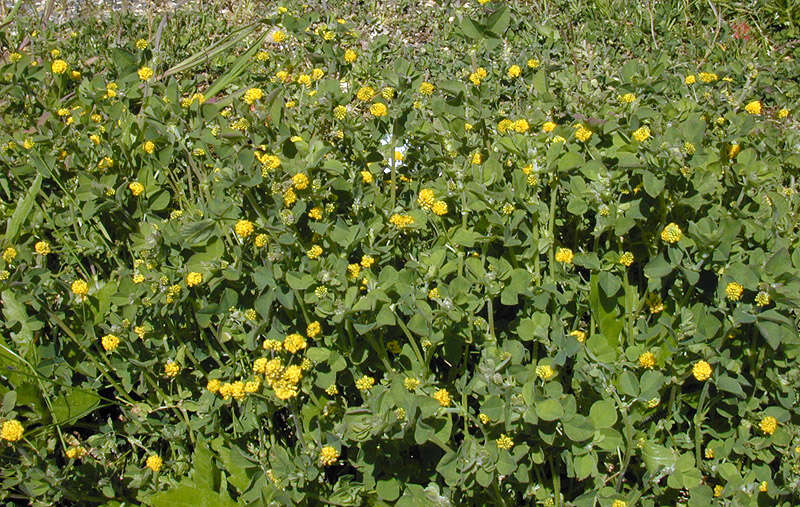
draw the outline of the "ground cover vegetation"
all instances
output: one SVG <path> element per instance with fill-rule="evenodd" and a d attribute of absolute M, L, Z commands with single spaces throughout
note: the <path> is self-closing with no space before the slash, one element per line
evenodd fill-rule
<path fill-rule="evenodd" d="M 0 499 L 10 504 L 284 505 L 545 505 L 552 506 L 797 505 L 800 500 L 800 449 L 798 308 L 800 304 L 798 74 L 798 11 L 792 2 L 480 2 L 432 4 L 414 2 L 290 4 L 220 4 L 143 17 L 91 15 L 55 26 L 12 9 L 1 26 L 0 97 L 0 299 Z"/>

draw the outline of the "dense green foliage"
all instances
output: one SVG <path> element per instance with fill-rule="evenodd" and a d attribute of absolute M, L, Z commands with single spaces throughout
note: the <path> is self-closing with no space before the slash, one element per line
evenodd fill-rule
<path fill-rule="evenodd" d="M 1 28 L 0 101 L 1 322 L 0 327 L 0 500 L 38 504 L 259 505 L 553 505 L 557 506 L 796 505 L 800 500 L 800 416 L 798 412 L 800 272 L 798 237 L 800 144 L 795 7 L 772 2 L 758 8 L 654 2 L 477 3 L 433 8 L 402 2 L 361 7 L 331 1 L 326 9 L 255 11 L 242 4 L 227 17 L 181 12 L 165 18 L 94 18 L 52 28 L 20 18 Z"/>

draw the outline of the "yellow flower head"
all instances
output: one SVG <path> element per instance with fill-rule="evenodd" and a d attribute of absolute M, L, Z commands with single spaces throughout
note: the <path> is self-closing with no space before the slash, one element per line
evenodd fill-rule
<path fill-rule="evenodd" d="M 652 135 L 648 126 L 643 126 L 633 132 L 633 136 L 635 140 L 639 142 L 643 142 L 648 139 Z"/>
<path fill-rule="evenodd" d="M 771 416 L 766 416 L 759 422 L 759 428 L 767 435 L 772 435 L 776 430 L 778 426 L 778 422 L 776 418 Z"/>
<path fill-rule="evenodd" d="M 202 283 L 203 277 L 201 273 L 197 272 L 190 272 L 186 277 L 186 283 L 188 287 L 193 287 Z"/>
<path fill-rule="evenodd" d="M 295 189 L 300 190 L 306 189 L 309 183 L 309 179 L 307 175 L 303 173 L 299 173 L 292 176 L 292 181 Z"/>
<path fill-rule="evenodd" d="M 538 365 L 535 370 L 536 375 L 543 380 L 549 380 L 555 376 L 555 370 L 549 365 Z"/>
<path fill-rule="evenodd" d="M 373 116 L 378 117 L 386 116 L 388 112 L 386 105 L 380 102 L 376 102 L 371 105 L 369 110 Z"/>
<path fill-rule="evenodd" d="M 513 439 L 505 434 L 501 434 L 500 438 L 497 439 L 496 444 L 499 449 L 510 450 L 514 445 Z"/>
<path fill-rule="evenodd" d="M 79 296 L 87 296 L 89 288 L 87 283 L 82 280 L 76 280 L 71 284 L 71 289 L 73 293 Z"/>
<path fill-rule="evenodd" d="M 322 466 L 330 466 L 336 463 L 339 457 L 339 453 L 334 447 L 330 446 L 326 446 L 321 449 L 319 459 L 319 464 Z"/>
<path fill-rule="evenodd" d="M 146 467 L 150 469 L 154 472 L 158 472 L 162 468 L 163 462 L 162 458 L 158 454 L 153 454 L 148 457 L 146 461 Z"/>
<path fill-rule="evenodd" d="M 307 343 L 305 339 L 302 335 L 295 333 L 286 336 L 283 343 L 283 348 L 287 351 L 291 353 L 296 353 L 297 351 L 305 349 L 307 347 Z"/>
<path fill-rule="evenodd" d="M 519 133 L 524 133 L 528 131 L 529 129 L 529 123 L 524 119 L 518 119 L 513 123 L 513 127 L 516 132 Z"/>
<path fill-rule="evenodd" d="M 736 282 L 731 282 L 727 284 L 725 289 L 726 297 L 731 301 L 738 301 L 741 297 L 743 293 L 744 287 L 740 284 Z"/>
<path fill-rule="evenodd" d="M 582 125 L 579 125 L 575 132 L 575 138 L 582 142 L 586 142 L 592 136 L 593 132 Z"/>
<path fill-rule="evenodd" d="M 250 88 L 244 93 L 243 99 L 247 105 L 251 105 L 255 102 L 259 100 L 263 97 L 263 92 L 261 88 Z"/>
<path fill-rule="evenodd" d="M 635 102 L 636 98 L 635 94 L 631 93 L 626 93 L 618 97 L 620 102 L 625 103 L 630 103 Z"/>
<path fill-rule="evenodd" d="M 638 359 L 639 366 L 643 368 L 650 369 L 654 367 L 656 363 L 656 359 L 653 353 L 648 351 L 641 354 Z"/>
<path fill-rule="evenodd" d="M 619 263 L 627 267 L 631 266 L 634 261 L 634 256 L 632 252 L 626 251 L 621 255 L 619 259 Z"/>
<path fill-rule="evenodd" d="M 319 257 L 323 253 L 323 249 L 318 245 L 313 245 L 306 253 L 309 259 L 315 259 Z"/>
<path fill-rule="evenodd" d="M 551 121 L 546 121 L 542 126 L 542 131 L 546 133 L 550 133 L 551 132 L 556 128 L 557 124 Z"/>
<path fill-rule="evenodd" d="M 320 322 L 316 321 L 310 323 L 307 327 L 306 334 L 309 338 L 314 338 L 321 333 L 322 329 Z"/>
<path fill-rule="evenodd" d="M 677 224 L 673 223 L 669 223 L 661 232 L 661 239 L 668 243 L 675 243 L 679 241 L 682 237 L 682 232 L 680 228 Z"/>
<path fill-rule="evenodd" d="M 345 62 L 350 63 L 354 63 L 356 60 L 358 56 L 356 52 L 355 51 L 351 49 L 347 49 L 344 54 L 344 58 Z"/>
<path fill-rule="evenodd" d="M 129 184 L 129 189 L 134 197 L 138 197 L 144 191 L 144 187 L 141 183 L 137 182 L 133 182 Z"/>
<path fill-rule="evenodd" d="M 762 111 L 762 106 L 759 100 L 749 102 L 745 107 L 745 110 L 749 113 L 753 115 L 760 115 Z"/>
<path fill-rule="evenodd" d="M 42 255 L 46 255 L 51 253 L 51 249 L 50 244 L 46 241 L 39 241 L 35 244 L 34 248 L 37 254 Z"/>
<path fill-rule="evenodd" d="M 517 65 L 511 65 L 507 71 L 507 73 L 508 77 L 513 79 L 519 77 L 521 74 L 521 68 Z"/>
<path fill-rule="evenodd" d="M 51 65 L 51 71 L 55 74 L 63 74 L 68 68 L 67 62 L 61 59 L 56 59 Z"/>
<path fill-rule="evenodd" d="M 433 84 L 429 82 L 426 81 L 421 83 L 419 88 L 419 92 L 424 95 L 428 95 L 428 96 L 432 95 L 435 88 Z"/>
<path fill-rule="evenodd" d="M 356 380 L 355 386 L 361 391 L 367 391 L 373 387 L 375 383 L 375 378 L 365 375 Z"/>
<path fill-rule="evenodd" d="M 586 333 L 583 331 L 579 330 L 575 330 L 568 334 L 574 337 L 578 342 L 582 343 L 584 342 L 586 338 Z"/>
<path fill-rule="evenodd" d="M 419 191 L 417 202 L 420 206 L 425 209 L 429 209 L 435 201 L 435 196 L 434 191 L 428 188 L 424 188 Z"/>
<path fill-rule="evenodd" d="M 151 141 L 147 140 L 149 141 L 144 142 L 142 146 L 143 150 L 148 154 L 152 154 L 154 152 L 155 148 L 155 144 Z"/>
<path fill-rule="evenodd" d="M 140 38 L 136 41 L 135 45 L 137 49 L 142 50 L 146 49 L 148 45 L 148 41 Z"/>
<path fill-rule="evenodd" d="M 421 383 L 418 379 L 411 377 L 406 377 L 403 383 L 405 388 L 410 391 L 413 392 L 419 387 Z"/>
<path fill-rule="evenodd" d="M 447 203 L 441 200 L 436 200 L 431 207 L 431 211 L 438 216 L 442 216 L 448 214 L 448 207 Z"/>
<path fill-rule="evenodd" d="M 451 397 L 449 393 L 446 389 L 440 389 L 435 392 L 432 396 L 435 400 L 437 400 L 442 407 L 448 407 L 451 403 Z"/>
<path fill-rule="evenodd" d="M 137 72 L 138 75 L 141 81 L 147 81 L 149 80 L 153 77 L 154 73 L 152 69 L 146 66 L 142 66 Z"/>
<path fill-rule="evenodd" d="M 15 419 L 11 419 L 4 422 L 0 431 L 0 438 L 9 442 L 15 442 L 21 440 L 24 432 L 24 429 L 21 423 Z"/>
<path fill-rule="evenodd" d="M 527 60 L 527 65 L 528 67 L 533 69 L 537 68 L 540 64 L 539 60 L 535 58 L 532 58 Z"/>
<path fill-rule="evenodd" d="M 3 251 L 2 255 L 2 259 L 7 263 L 10 263 L 16 258 L 17 254 L 17 250 L 13 247 L 8 247 Z"/>
<path fill-rule="evenodd" d="M 179 364 L 174 361 L 170 360 L 165 363 L 164 372 L 167 377 L 173 378 L 177 376 L 181 369 Z"/>
<path fill-rule="evenodd" d="M 284 31 L 280 30 L 275 30 L 272 34 L 271 38 L 274 43 L 279 43 L 283 42 L 286 38 L 286 34 Z"/>
<path fill-rule="evenodd" d="M 692 371 L 694 377 L 699 381 L 704 381 L 710 378 L 713 370 L 711 365 L 707 361 L 701 360 L 696 362 L 693 366 Z"/>
<path fill-rule="evenodd" d="M 221 383 L 219 379 L 211 379 L 207 382 L 206 389 L 209 391 L 216 394 L 220 389 Z"/>
<path fill-rule="evenodd" d="M 243 219 L 238 221 L 235 225 L 234 229 L 236 234 L 241 238 L 246 238 L 250 236 L 254 231 L 254 224 L 248 220 Z"/>
<path fill-rule="evenodd" d="M 103 347 L 107 352 L 111 352 L 116 350 L 120 342 L 120 338 L 115 335 L 111 334 L 106 334 L 101 339 L 101 343 Z"/>
<path fill-rule="evenodd" d="M 556 262 L 559 262 L 565 264 L 571 264 L 574 258 L 574 254 L 572 250 L 568 248 L 559 248 L 555 254 L 555 258 Z"/>

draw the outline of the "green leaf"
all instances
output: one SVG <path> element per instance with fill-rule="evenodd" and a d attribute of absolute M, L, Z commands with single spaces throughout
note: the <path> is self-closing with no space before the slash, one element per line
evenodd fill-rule
<path fill-rule="evenodd" d="M 613 426 L 617 420 L 617 414 L 616 407 L 613 401 L 609 400 L 601 400 L 594 403 L 591 407 L 589 417 L 593 424 L 597 428 L 608 428 Z"/>
<path fill-rule="evenodd" d="M 100 399 L 97 394 L 91 391 L 75 388 L 69 388 L 65 393 L 56 397 L 51 400 L 52 411 L 54 422 L 58 424 L 73 423 L 79 419 L 89 414 L 99 403 Z"/>
<path fill-rule="evenodd" d="M 380 499 L 387 501 L 395 501 L 400 495 L 400 480 L 393 478 L 388 480 L 378 480 L 376 487 L 376 491 Z M 440 465 L 444 459 L 444 458 L 440 461 Z"/>
<path fill-rule="evenodd" d="M 21 226 L 30 214 L 36 198 L 41 186 L 42 176 L 38 174 L 25 195 L 18 203 L 11 217 L 8 222 L 6 233 L 4 239 L 4 243 L 10 245 L 15 242 Z"/>
<path fill-rule="evenodd" d="M 547 421 L 554 421 L 560 419 L 564 414 L 563 406 L 557 399 L 547 399 L 536 402 L 534 406 L 538 417 Z"/>

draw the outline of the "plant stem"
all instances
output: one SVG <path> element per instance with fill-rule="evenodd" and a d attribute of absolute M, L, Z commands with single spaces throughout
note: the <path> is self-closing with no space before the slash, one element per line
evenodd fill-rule
<path fill-rule="evenodd" d="M 704 419 L 705 413 L 703 406 L 708 394 L 709 386 L 709 382 L 704 382 L 704 384 L 698 403 L 694 419 L 695 431 L 694 439 L 695 447 L 696 466 L 700 467 L 702 455 L 701 453 L 702 439 L 702 424 Z"/>

